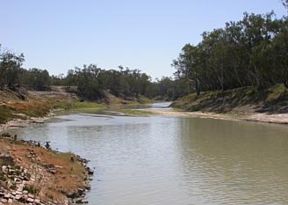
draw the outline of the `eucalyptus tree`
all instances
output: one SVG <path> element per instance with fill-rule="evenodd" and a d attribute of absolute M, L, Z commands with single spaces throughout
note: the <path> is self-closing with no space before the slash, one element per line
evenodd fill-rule
<path fill-rule="evenodd" d="M 192 85 L 195 89 L 197 93 L 197 95 L 199 95 L 201 90 L 200 83 L 200 69 L 199 65 L 201 61 L 199 60 L 200 56 L 200 49 L 196 46 L 194 46 L 190 44 L 186 44 L 182 49 L 182 51 L 179 55 L 178 59 L 173 61 L 172 66 L 177 70 L 175 74 L 178 79 L 184 79 L 188 81 L 190 85 Z"/>
<path fill-rule="evenodd" d="M 21 85 L 34 90 L 43 91 L 50 90 L 51 76 L 50 78 L 49 71 L 36 68 L 33 68 L 28 70 L 22 69 L 19 75 L 19 80 L 20 78 Z"/>
<path fill-rule="evenodd" d="M 239 21 L 226 23 L 225 28 L 215 29 L 210 32 L 204 32 L 202 35 L 202 41 L 196 45 L 186 44 L 182 49 L 177 59 L 173 61 L 173 65 L 176 69 L 175 75 L 177 79 L 187 79 L 199 96 L 200 90 L 223 90 L 248 86 L 253 86 L 258 89 L 266 88 L 277 83 L 283 83 L 288 87 L 288 55 L 288 33 L 287 18 L 275 19 L 275 13 L 271 12 L 264 15 L 244 13 L 243 19 Z"/>
<path fill-rule="evenodd" d="M 0 47 L 0 88 L 4 88 L 5 86 L 11 89 L 16 89 L 20 82 L 19 79 L 19 73 L 21 69 L 22 64 L 24 61 L 24 56 L 23 54 L 17 55 L 9 51 L 2 51 L 1 48 L 1 44 Z"/>

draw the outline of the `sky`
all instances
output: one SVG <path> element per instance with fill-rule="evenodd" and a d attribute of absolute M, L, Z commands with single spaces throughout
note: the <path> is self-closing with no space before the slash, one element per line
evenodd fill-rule
<path fill-rule="evenodd" d="M 52 74 L 58 75 L 62 73 L 66 74 L 68 69 L 72 69 L 76 66 L 80 67 L 84 64 L 95 64 L 99 67 L 106 69 L 116 68 L 120 65 L 134 69 L 139 69 L 155 78 L 173 75 L 175 69 L 171 66 L 172 60 L 176 59 L 182 48 L 186 43 L 196 44 L 201 41 L 201 34 L 205 31 L 210 31 L 224 26 L 225 22 L 241 20 L 244 12 L 265 13 L 273 10 L 279 18 L 287 13 L 279 0 L 156 0 L 48 0 L 44 1 L 36 0 L 0 0 L 0 20 L 1 24 L 0 35 L 0 43 L 4 49 L 8 49 L 17 53 L 24 53 L 25 57 L 24 67 L 46 69 Z"/>

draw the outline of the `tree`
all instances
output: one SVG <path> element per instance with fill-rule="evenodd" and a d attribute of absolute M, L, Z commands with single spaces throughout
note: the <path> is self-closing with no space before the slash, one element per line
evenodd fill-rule
<path fill-rule="evenodd" d="M 20 78 L 21 84 L 25 86 L 34 90 L 42 91 L 49 90 L 50 88 L 50 78 L 49 74 L 47 70 L 43 70 L 35 68 L 33 68 L 29 70 L 23 70 L 20 75 Z"/>
<path fill-rule="evenodd" d="M 100 79 L 99 81 L 98 77 L 102 70 L 95 65 L 92 64 L 88 66 L 84 65 L 82 70 L 81 68 L 75 68 L 76 83 L 78 91 L 78 95 L 83 98 L 90 100 L 98 100 L 102 98 L 103 96 L 103 88 L 102 90 Z"/>
<path fill-rule="evenodd" d="M 274 13 L 273 12 L 263 15 L 244 13 L 243 19 L 239 21 L 226 23 L 224 28 L 215 29 L 210 32 L 204 32 L 202 35 L 202 41 L 196 45 L 186 44 L 182 49 L 177 59 L 172 62 L 176 70 L 176 79 L 186 79 L 193 88 L 198 96 L 202 90 L 221 90 L 222 92 L 227 89 L 231 89 L 246 86 L 253 86 L 258 89 L 266 88 L 277 83 L 283 83 L 288 86 L 288 69 L 287 54 L 288 49 L 287 45 L 288 27 L 288 18 L 276 19 Z"/>
<path fill-rule="evenodd" d="M 0 44 L 0 88 L 8 87 L 10 89 L 14 90 L 18 87 L 20 82 L 19 79 L 19 73 L 21 69 L 22 64 L 24 61 L 24 56 L 23 54 L 17 55 L 9 51 L 3 51 L 2 53 L 1 46 Z"/>

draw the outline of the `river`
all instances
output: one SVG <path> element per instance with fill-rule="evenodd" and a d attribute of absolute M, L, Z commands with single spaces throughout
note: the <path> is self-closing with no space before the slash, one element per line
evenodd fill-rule
<path fill-rule="evenodd" d="M 26 140 L 49 141 L 54 149 L 74 152 L 90 160 L 90 166 L 95 168 L 95 175 L 91 184 L 93 189 L 86 195 L 90 205 L 199 205 L 250 204 L 256 205 L 271 204 L 276 205 L 288 204 L 288 126 L 245 122 L 228 121 L 211 119 L 173 117 L 161 116 L 137 117 L 79 114 L 61 115 L 46 123 L 35 125 L 17 130 L 18 136 Z M 168 109 L 162 104 L 154 104 L 155 108 Z"/>

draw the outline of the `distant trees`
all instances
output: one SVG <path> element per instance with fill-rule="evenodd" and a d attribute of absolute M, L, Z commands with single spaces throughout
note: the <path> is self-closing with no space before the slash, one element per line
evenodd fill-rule
<path fill-rule="evenodd" d="M 20 86 L 24 86 L 36 90 L 48 90 L 50 86 L 50 77 L 48 71 L 35 68 L 29 70 L 25 70 L 22 66 L 24 59 L 24 55 L 22 54 L 18 55 L 9 51 L 2 51 L 0 46 L 0 89 L 7 88 L 13 90 L 17 90 Z"/>
<path fill-rule="evenodd" d="M 167 77 L 162 77 L 159 81 L 159 79 L 151 84 L 151 88 L 149 88 L 148 92 L 151 96 L 152 97 L 156 97 L 161 99 L 162 100 L 174 100 L 178 98 L 186 95 L 190 93 L 191 92 L 190 87 L 188 82 L 183 79 L 175 79 L 177 80 Z"/>
<path fill-rule="evenodd" d="M 121 66 L 116 70 L 114 69 L 106 70 L 99 68 L 95 65 L 91 64 L 92 65 L 85 65 L 81 68 L 77 67 L 73 70 L 69 70 L 67 76 L 63 80 L 64 84 L 68 86 L 77 86 L 78 95 L 84 99 L 93 100 L 99 100 L 103 98 L 107 92 L 121 98 L 128 99 L 134 99 L 143 96 L 150 98 L 158 98 L 170 100 L 173 100 L 179 97 L 186 95 L 191 91 L 188 83 L 182 79 L 173 80 L 172 78 L 164 77 L 159 80 L 154 81 L 156 82 L 151 81 L 151 77 L 137 69 L 131 69 Z"/>
<path fill-rule="evenodd" d="M 83 69 L 77 68 L 75 70 L 73 76 L 75 80 L 73 84 L 78 86 L 78 95 L 83 98 L 85 98 L 91 100 L 97 100 L 102 98 L 103 96 L 103 88 L 99 79 L 98 76 L 100 74 L 100 70 L 97 66 L 93 65 L 86 66 L 84 65 Z"/>
<path fill-rule="evenodd" d="M 272 12 L 265 15 L 258 15 L 245 13 L 243 19 L 239 21 L 226 23 L 225 28 L 215 29 L 210 32 L 204 32 L 202 36 L 202 41 L 197 45 L 188 44 L 184 46 L 178 58 L 174 60 L 173 65 L 176 69 L 176 77 L 179 79 L 185 79 L 194 89 L 199 94 L 201 90 L 223 90 L 245 86 L 253 86 L 258 89 L 266 88 L 277 83 L 284 83 L 288 88 L 288 21 L 286 18 L 280 19 L 276 19 L 274 13 Z"/>
<path fill-rule="evenodd" d="M 137 69 L 131 69 L 121 66 L 117 69 L 104 70 L 93 64 L 77 67 L 68 71 L 66 76 L 62 74 L 58 76 L 54 75 L 50 76 L 48 71 L 46 70 L 36 68 L 28 69 L 21 68 L 24 61 L 24 54 L 17 55 L 7 51 L 0 50 L 0 89 L 6 88 L 15 90 L 22 86 L 28 89 L 42 91 L 50 90 L 50 85 L 57 85 L 71 87 L 70 91 L 73 92 L 77 91 L 78 96 L 87 100 L 101 100 L 108 94 L 127 99 L 135 100 L 141 96 L 145 96 L 151 98 L 162 95 L 170 99 L 178 95 L 174 81 L 168 78 L 164 78 L 156 82 L 152 82 L 151 77 Z"/>
<path fill-rule="evenodd" d="M 33 69 L 26 70 L 22 69 L 20 76 L 21 84 L 22 85 L 28 88 L 39 91 L 43 91 L 50 90 L 50 76 L 48 71 L 47 70 L 43 70 L 36 68 L 31 68 Z"/>
<path fill-rule="evenodd" d="M 146 74 L 138 70 L 131 70 L 128 68 L 124 69 L 121 65 L 118 70 L 110 69 L 112 70 L 104 70 L 99 68 L 95 65 L 91 64 L 92 65 L 84 65 L 83 68 L 76 67 L 74 70 L 69 70 L 66 79 L 64 79 L 67 85 L 73 86 L 73 85 L 78 87 L 78 95 L 84 98 L 91 100 L 96 100 L 100 99 L 104 96 L 104 92 L 107 91 L 112 94 L 118 97 L 138 97 L 141 95 L 145 95 L 148 93 L 146 91 L 150 84 L 150 77 Z"/>
<path fill-rule="evenodd" d="M 1 44 L 0 47 L 0 88 L 2 88 L 2 89 L 6 87 L 10 89 L 14 90 L 18 87 L 20 82 L 19 77 L 19 73 L 21 69 L 22 64 L 24 60 L 24 56 L 23 54 L 17 55 L 9 51 L 2 51 L 1 48 Z"/>

